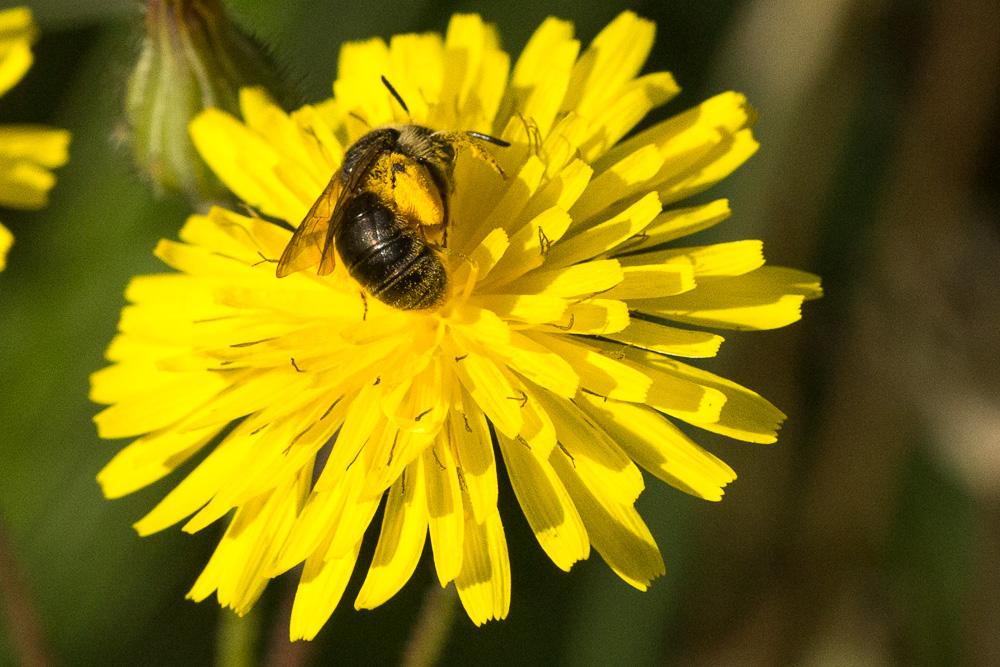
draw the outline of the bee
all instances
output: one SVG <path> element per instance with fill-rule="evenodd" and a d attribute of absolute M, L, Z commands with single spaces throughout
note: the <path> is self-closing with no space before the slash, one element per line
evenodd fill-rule
<path fill-rule="evenodd" d="M 422 125 L 409 124 L 375 128 L 360 138 L 347 150 L 342 164 L 299 225 L 278 261 L 277 278 L 318 265 L 317 273 L 325 276 L 334 270 L 338 253 L 350 275 L 370 294 L 390 306 L 404 310 L 430 309 L 443 302 L 449 279 L 442 259 L 449 224 L 448 197 L 454 188 L 453 175 L 458 150 L 467 150 L 474 156 L 484 160 L 498 173 L 503 174 L 495 158 L 484 148 L 486 143 L 506 147 L 510 143 L 478 132 L 435 131 Z M 382 82 L 407 114 L 409 108 L 384 76 Z"/>

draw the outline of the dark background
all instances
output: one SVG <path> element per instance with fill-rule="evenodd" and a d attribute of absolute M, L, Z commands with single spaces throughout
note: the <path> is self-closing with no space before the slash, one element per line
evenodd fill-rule
<path fill-rule="evenodd" d="M 758 156 L 708 194 L 730 197 L 735 214 L 712 238 L 763 238 L 769 261 L 821 273 L 827 297 L 807 305 L 803 322 L 775 332 L 732 334 L 709 367 L 760 391 L 791 416 L 775 447 L 698 437 L 740 474 L 721 505 L 698 501 L 652 480 L 638 504 L 665 554 L 669 574 L 641 594 L 618 580 L 596 556 L 564 575 L 543 556 L 506 486 L 500 489 L 515 589 L 509 619 L 477 629 L 459 611 L 443 656 L 446 663 L 518 664 L 1000 664 L 1000 373 L 996 370 L 1000 332 L 1000 113 L 1000 11 L 995 0 L 774 0 L 684 2 L 662 1 L 629 5 L 660 25 L 647 71 L 671 69 L 685 91 L 656 117 L 665 117 L 725 89 L 743 90 L 760 111 Z M 45 212 L 1 212 L 17 239 L 0 282 L 0 515 L 7 558 L 1 575 L 21 596 L 1 600 L 10 614 L 33 607 L 39 642 L 58 664 L 252 664 L 276 653 L 304 664 L 397 662 L 433 577 L 427 557 L 404 592 L 372 613 L 351 610 L 356 580 L 316 642 L 283 653 L 290 578 L 274 581 L 257 608 L 243 621 L 209 601 L 197 605 L 182 599 L 219 537 L 212 529 L 191 537 L 173 529 L 142 540 L 129 528 L 176 480 L 176 476 L 121 501 L 103 501 L 94 477 L 122 443 L 98 441 L 90 418 L 98 409 L 87 401 L 88 374 L 102 366 L 130 275 L 162 270 L 150 253 L 158 237 L 174 237 L 190 208 L 182 198 L 154 198 L 136 173 L 120 140 L 123 81 L 139 48 L 142 9 L 134 0 L 41 0 L 31 3 L 42 31 L 33 70 L 0 101 L 0 123 L 44 122 L 72 130 L 71 156 Z M 586 41 L 626 5 L 602 1 L 409 3 L 229 0 L 235 19 L 266 43 L 309 102 L 328 96 L 341 41 L 415 30 L 443 31 L 452 11 L 476 11 L 499 26 L 506 49 L 515 55 L 538 23 L 551 13 L 574 21 Z M 6 622 L 0 624 L 0 664 L 15 664 L 21 654 Z"/>

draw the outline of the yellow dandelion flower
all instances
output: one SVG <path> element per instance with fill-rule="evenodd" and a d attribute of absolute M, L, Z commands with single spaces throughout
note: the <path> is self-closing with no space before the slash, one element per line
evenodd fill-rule
<path fill-rule="evenodd" d="M 69 133 L 64 130 L 22 125 L 0 127 L 0 205 L 23 209 L 37 209 L 46 205 L 49 190 L 55 185 L 55 178 L 49 170 L 66 163 Z M 30 8 L 25 7 L 0 10 L 0 96 L 5 93 L 21 80 L 33 62 L 31 45 L 37 35 Z M 0 223 L 0 270 L 5 269 L 7 252 L 13 242 L 13 235 Z"/>
<path fill-rule="evenodd" d="M 498 466 L 504 465 L 519 504 L 542 549 L 564 571 L 595 549 L 622 579 L 641 590 L 665 570 L 658 547 L 634 505 L 645 484 L 640 468 L 690 494 L 717 501 L 735 472 L 677 428 L 678 421 L 748 442 L 773 443 L 784 415 L 756 393 L 681 360 L 715 355 L 723 339 L 701 328 L 770 329 L 799 320 L 802 301 L 819 295 L 819 278 L 796 270 L 765 266 L 759 240 L 688 246 L 677 240 L 728 218 L 726 200 L 683 207 L 676 203 L 717 183 L 753 154 L 752 115 L 742 95 L 726 92 L 623 141 L 644 115 L 679 91 L 669 73 L 639 74 L 654 39 L 654 25 L 626 11 L 582 50 L 569 22 L 547 19 L 512 66 L 493 28 L 474 15 L 453 16 L 446 34 L 410 34 L 344 45 L 333 99 L 286 114 L 257 89 L 242 90 L 242 121 L 220 111 L 203 112 L 190 129 L 202 156 L 230 189 L 262 215 L 243 215 L 219 208 L 187 220 L 179 242 L 161 241 L 156 254 L 177 273 L 138 277 L 128 287 L 118 335 L 107 350 L 111 365 L 92 376 L 92 399 L 110 406 L 94 417 L 103 438 L 137 437 L 98 476 L 108 498 L 130 493 L 167 475 L 204 448 L 208 454 L 135 527 L 143 536 L 185 520 L 184 531 L 197 531 L 233 513 L 227 531 L 189 595 L 247 612 L 270 579 L 304 562 L 291 617 L 291 638 L 312 638 L 331 615 L 355 569 L 363 537 L 377 515 L 381 530 L 354 607 L 374 608 L 392 597 L 413 574 L 428 536 L 440 585 L 454 584 L 469 617 L 478 624 L 507 615 L 512 581 L 502 520 L 497 510 Z M 373 128 L 410 122 L 438 131 L 476 131 L 510 141 L 510 147 L 489 147 L 503 174 L 474 151 L 459 151 L 448 208 L 447 246 L 434 252 L 446 268 L 447 288 L 439 305 L 402 311 L 367 296 L 340 262 L 328 276 L 310 268 L 276 279 L 274 261 L 282 255 L 292 233 L 269 219 L 299 225 L 354 143 Z M 379 79 L 387 77 L 410 109 L 407 114 Z"/>

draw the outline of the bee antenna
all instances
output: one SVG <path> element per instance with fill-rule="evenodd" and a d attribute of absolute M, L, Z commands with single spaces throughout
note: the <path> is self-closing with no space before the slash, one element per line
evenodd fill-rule
<path fill-rule="evenodd" d="M 466 135 L 472 138 L 503 147 L 508 147 L 512 144 L 506 141 L 496 137 L 474 131 L 467 131 Z"/>
<path fill-rule="evenodd" d="M 358 113 L 351 111 L 348 115 L 361 123 L 366 127 L 370 128 L 370 125 L 366 119 Z"/>
<path fill-rule="evenodd" d="M 401 96 L 384 75 L 381 75 L 381 82 L 383 84 L 405 112 L 409 115 L 410 112 L 405 102 Z"/>

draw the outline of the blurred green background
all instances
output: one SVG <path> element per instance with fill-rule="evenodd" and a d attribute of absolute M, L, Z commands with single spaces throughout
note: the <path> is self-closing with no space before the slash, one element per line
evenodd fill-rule
<path fill-rule="evenodd" d="M 761 665 L 1000 664 L 1000 376 L 997 355 L 1000 344 L 1000 8 L 994 0 L 790 0 L 613 2 L 368 2 L 228 0 L 235 19 L 266 43 L 309 102 L 327 96 L 343 40 L 417 30 L 443 30 L 454 11 L 477 11 L 499 26 L 506 49 L 515 54 L 546 14 L 572 19 L 585 41 L 626 5 L 660 24 L 648 70 L 672 70 L 685 90 L 657 119 L 730 87 L 747 93 L 759 111 L 760 154 L 708 195 L 730 197 L 735 215 L 712 239 L 763 238 L 769 261 L 821 273 L 827 297 L 807 306 L 804 321 L 781 331 L 729 335 L 719 358 L 705 365 L 762 392 L 790 415 L 778 445 L 763 447 L 697 436 L 740 473 L 721 505 L 694 500 L 655 481 L 638 503 L 665 555 L 669 574 L 642 594 L 618 580 L 596 556 L 562 575 L 538 548 L 508 489 L 500 490 L 512 561 L 514 593 L 509 619 L 477 629 L 458 612 L 442 659 L 444 663 Z M 292 579 L 274 581 L 255 611 L 242 622 L 210 601 L 197 605 L 182 599 L 219 537 L 215 531 L 189 536 L 173 530 L 140 540 L 130 527 L 174 482 L 176 476 L 122 501 L 103 501 L 94 477 L 121 444 L 98 441 L 90 418 L 98 409 L 87 401 L 88 374 L 101 366 L 131 274 L 162 270 L 150 253 L 158 237 L 174 237 L 190 208 L 184 199 L 152 197 L 121 144 L 123 84 L 141 39 L 141 6 L 133 0 L 38 0 L 31 3 L 42 31 L 31 73 L 0 101 L 0 123 L 43 122 L 72 130 L 71 162 L 59 172 L 50 208 L 37 213 L 1 212 L 18 239 L 0 281 L 0 514 L 2 528 L 0 664 L 17 664 L 29 656 L 8 629 L 12 614 L 37 632 L 36 642 L 54 664 L 101 665 L 394 663 L 398 660 L 433 577 L 427 558 L 403 593 L 374 612 L 353 612 L 351 590 L 315 643 L 287 646 L 287 600 Z"/>

